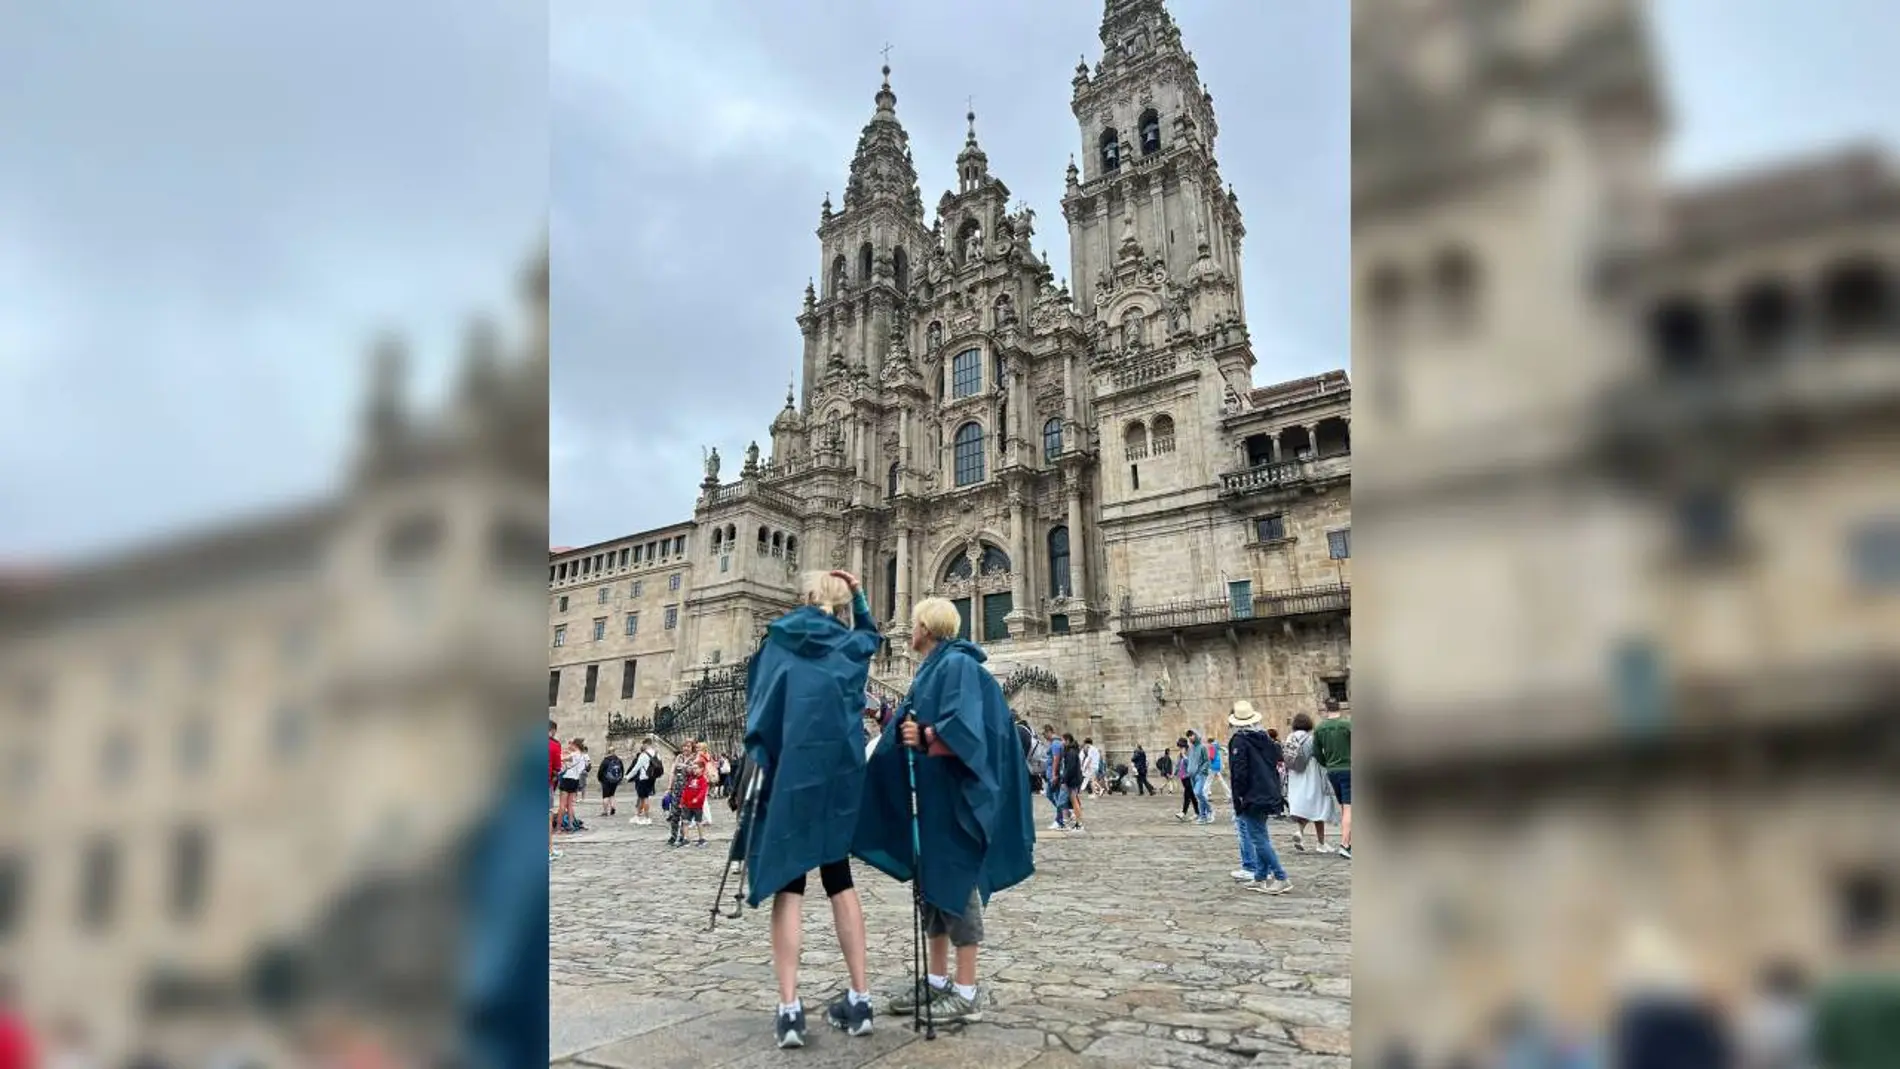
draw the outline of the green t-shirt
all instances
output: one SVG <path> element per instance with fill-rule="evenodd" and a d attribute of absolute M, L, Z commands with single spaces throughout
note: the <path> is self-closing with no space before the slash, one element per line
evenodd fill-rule
<path fill-rule="evenodd" d="M 1349 771 L 1351 748 L 1351 717 L 1339 717 L 1322 721 L 1314 730 L 1314 756 L 1327 771 Z"/>
<path fill-rule="evenodd" d="M 1813 1033 L 1820 1064 L 1827 1069 L 1885 1069 L 1900 1065 L 1900 974 L 1861 974 L 1841 978 L 1823 989 L 1815 1001 Z"/>

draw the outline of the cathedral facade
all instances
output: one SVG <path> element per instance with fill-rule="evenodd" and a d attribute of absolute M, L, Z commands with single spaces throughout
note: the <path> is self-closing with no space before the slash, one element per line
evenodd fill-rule
<path fill-rule="evenodd" d="M 1032 247 L 1037 216 L 1012 200 L 978 141 L 974 113 L 956 165 L 957 182 L 927 215 L 888 68 L 852 159 L 842 201 L 820 208 L 817 279 L 802 296 L 802 387 L 769 424 L 769 457 L 749 446 L 737 480 L 721 481 L 718 454 L 711 455 L 692 521 L 678 635 L 666 657 L 675 692 L 705 666 L 742 659 L 771 620 L 791 606 L 803 571 L 844 567 L 864 577 L 874 611 L 891 641 L 874 677 L 895 693 L 909 675 L 908 620 L 914 603 L 933 594 L 952 600 L 1021 711 L 1126 748 L 1163 745 L 1188 726 L 1218 729 L 1233 700 L 1247 697 L 1278 722 L 1345 697 L 1348 668 L 1350 388 L 1342 371 L 1257 390 L 1241 285 L 1242 213 L 1216 162 L 1214 103 L 1161 0 L 1109 0 L 1102 25 L 1103 59 L 1075 70 L 1072 105 L 1083 150 L 1069 166 L 1062 210 L 1070 231 L 1072 289 Z M 599 585 L 602 576 L 565 567 L 603 555 L 591 546 L 555 556 L 554 585 Z M 557 717 L 580 726 L 610 710 L 580 708 L 551 691 Z M 557 661 L 578 665 L 589 653 L 569 647 Z M 642 690 L 625 715 L 644 715 Z"/>

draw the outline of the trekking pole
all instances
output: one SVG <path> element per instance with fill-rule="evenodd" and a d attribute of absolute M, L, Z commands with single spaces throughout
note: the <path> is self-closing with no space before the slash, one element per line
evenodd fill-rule
<path fill-rule="evenodd" d="M 754 764 L 747 772 L 740 815 L 723 869 L 721 882 L 710 911 L 708 932 L 715 930 L 717 920 L 722 915 L 729 919 L 737 919 L 742 916 L 746 881 L 745 860 L 749 850 L 749 841 L 764 769 Z M 733 895 L 733 903 L 729 912 L 721 911 L 727 883 L 736 870 L 740 875 L 739 884 Z"/>
<path fill-rule="evenodd" d="M 915 748 L 905 747 L 909 792 L 911 836 L 913 851 L 913 954 L 914 976 L 917 985 L 916 996 L 913 1006 L 913 1032 L 918 1031 L 920 1015 L 927 1042 L 936 1038 L 931 1000 L 933 993 L 926 978 L 927 941 L 923 910 L 921 838 L 918 811 Z M 906 712 L 904 722 L 915 724 L 914 713 Z"/>

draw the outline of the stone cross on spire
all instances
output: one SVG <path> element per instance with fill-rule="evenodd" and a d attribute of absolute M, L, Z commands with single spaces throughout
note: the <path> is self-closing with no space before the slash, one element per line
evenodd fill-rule
<path fill-rule="evenodd" d="M 887 42 L 881 50 L 885 67 L 889 65 L 889 55 L 893 47 Z"/>

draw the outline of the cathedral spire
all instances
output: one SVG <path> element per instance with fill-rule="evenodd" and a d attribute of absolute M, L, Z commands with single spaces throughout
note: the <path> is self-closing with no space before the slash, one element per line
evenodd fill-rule
<path fill-rule="evenodd" d="M 972 103 L 966 117 L 968 128 L 964 145 L 956 160 L 961 190 L 967 192 L 977 187 L 988 177 L 987 156 L 978 143 L 975 127 L 976 117 Z"/>
<path fill-rule="evenodd" d="M 891 69 L 887 62 L 882 69 L 883 80 L 874 98 L 875 112 L 862 131 L 852 162 L 843 205 L 845 213 L 878 202 L 897 204 L 915 218 L 921 219 L 923 214 L 921 194 L 906 132 L 896 114 L 896 96 L 890 84 Z"/>

